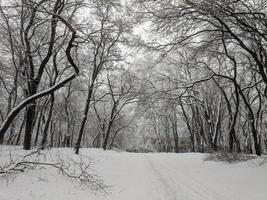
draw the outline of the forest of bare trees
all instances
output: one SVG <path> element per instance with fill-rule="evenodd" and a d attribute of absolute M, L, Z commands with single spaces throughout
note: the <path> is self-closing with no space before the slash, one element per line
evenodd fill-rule
<path fill-rule="evenodd" d="M 203 152 L 225 150 L 260 155 L 267 152 L 267 2 L 263 0 L 140 0 L 121 1 L 117 0 L 16 0 L 1 0 L 0 6 L 0 143 L 7 145 L 23 145 L 23 149 L 27 150 L 37 147 L 73 147 L 77 155 L 81 147 L 90 147 L 108 149 L 116 148 L 130 151 L 133 146 L 142 147 L 146 150 L 165 152 Z"/>

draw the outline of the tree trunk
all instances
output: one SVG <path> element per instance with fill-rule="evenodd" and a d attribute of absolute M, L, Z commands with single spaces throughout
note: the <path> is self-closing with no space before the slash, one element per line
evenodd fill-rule
<path fill-rule="evenodd" d="M 103 149 L 106 150 L 107 148 L 108 140 L 110 135 L 111 129 L 113 122 L 112 118 L 109 122 L 109 124 L 107 130 L 105 134 L 105 138 L 103 142 Z"/>
<path fill-rule="evenodd" d="M 30 150 L 31 148 L 31 143 L 33 127 L 34 117 L 35 119 L 36 105 L 36 101 L 33 101 L 31 104 L 27 105 L 26 110 L 26 122 L 24 138 L 23 149 L 26 150 Z"/>
<path fill-rule="evenodd" d="M 213 137 L 212 146 L 213 144 L 213 149 L 217 151 L 218 147 L 218 138 L 219 132 L 221 121 L 221 108 L 222 100 L 222 96 L 220 96 L 220 99 L 218 105 L 217 112 L 217 116 L 214 129 Z"/>
<path fill-rule="evenodd" d="M 7 104 L 8 104 L 7 107 L 7 114 L 9 114 L 9 112 L 10 112 L 12 108 L 11 109 L 12 105 L 12 93 L 13 92 L 9 93 Z M 14 133 L 13 125 L 14 127 L 14 121 L 11 125 L 10 130 L 10 135 L 11 137 Z M 4 134 L 0 136 L 0 144 L 3 144 L 4 143 L 5 133 Z"/>
<path fill-rule="evenodd" d="M 194 134 L 192 130 L 192 128 L 189 121 L 188 117 L 186 113 L 183 105 L 181 101 L 180 100 L 180 105 L 182 109 L 183 115 L 184 116 L 188 131 L 190 135 L 191 147 L 191 151 L 194 152 L 195 152 L 195 139 Z"/>
<path fill-rule="evenodd" d="M 39 116 L 37 122 L 36 134 L 34 144 L 34 146 L 37 146 L 37 144 L 39 136 L 41 125 L 41 123 L 43 115 L 44 110 L 46 110 L 46 108 L 48 100 L 46 99 L 42 106 L 40 111 L 39 112 Z"/>
<path fill-rule="evenodd" d="M 116 111 L 118 103 L 117 101 L 113 101 L 113 105 L 111 113 L 109 120 L 109 122 L 107 130 L 105 134 L 105 137 L 103 143 L 103 149 L 106 150 L 108 142 L 109 137 L 111 132 L 111 130 L 114 120 L 116 116 Z"/>
<path fill-rule="evenodd" d="M 252 137 L 253 135 L 254 145 L 255 151 L 257 156 L 261 156 L 261 149 L 258 137 L 258 133 L 255 125 L 255 119 L 253 111 L 250 105 L 242 91 L 240 87 L 239 88 L 238 87 L 239 91 L 239 92 L 248 110 L 248 120 L 251 127 Z"/>
<path fill-rule="evenodd" d="M 25 117 L 24 117 L 20 127 L 18 135 L 16 141 L 16 145 L 19 145 L 20 140 L 21 136 L 22 130 L 25 124 Z"/>
<path fill-rule="evenodd" d="M 179 153 L 179 139 L 177 131 L 177 130 L 176 128 L 173 132 L 175 147 L 175 153 Z"/>
<path fill-rule="evenodd" d="M 178 129 L 177 122 L 177 116 L 175 112 L 175 110 L 173 107 L 173 119 L 171 119 L 172 127 L 174 141 L 175 147 L 175 153 L 179 153 L 179 139 L 178 132 L 177 127 Z"/>
<path fill-rule="evenodd" d="M 128 126 L 124 126 L 120 128 L 116 130 L 116 131 L 112 137 L 109 147 L 112 147 L 114 144 L 115 139 L 120 131 Z"/>
<path fill-rule="evenodd" d="M 76 73 L 68 77 L 54 86 L 48 89 L 38 93 L 34 95 L 27 98 L 14 108 L 11 111 L 3 123 L 0 129 L 0 137 L 6 132 L 13 121 L 14 119 L 21 110 L 26 107 L 29 107 L 30 109 L 31 105 L 36 105 L 34 104 L 30 104 L 35 101 L 35 100 L 50 94 L 55 91 L 62 87 L 67 83 L 74 79 L 77 76 Z M 33 123 L 33 119 L 31 123 L 32 124 L 28 124 L 28 129 Z M 26 111 L 26 115 L 32 113 L 28 113 L 27 109 Z M 27 115 L 25 118 L 27 119 Z M 35 108 L 34 109 L 35 111 Z"/>
<path fill-rule="evenodd" d="M 47 120 L 45 124 L 45 129 L 44 127 L 43 135 L 41 143 L 41 148 L 44 149 L 44 145 L 45 146 L 47 142 L 48 132 L 49 127 L 52 116 L 54 103 L 55 100 L 54 93 L 51 93 L 50 107 Z"/>
<path fill-rule="evenodd" d="M 78 134 L 78 138 L 76 143 L 75 146 L 75 154 L 79 154 L 79 151 L 82 138 L 85 126 L 87 119 L 88 112 L 89 110 L 89 106 L 90 104 L 93 91 L 94 81 L 92 80 L 93 81 L 91 85 L 90 86 L 87 97 L 85 106 L 83 116 L 81 123 L 80 129 Z"/>

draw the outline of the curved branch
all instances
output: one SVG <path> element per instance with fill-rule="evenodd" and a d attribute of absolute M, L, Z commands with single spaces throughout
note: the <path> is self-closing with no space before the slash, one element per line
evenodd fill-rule
<path fill-rule="evenodd" d="M 76 74 L 74 74 L 69 77 L 68 77 L 54 86 L 48 89 L 38 93 L 34 95 L 27 98 L 23 101 L 17 106 L 11 110 L 11 111 L 3 123 L 0 129 L 0 138 L 2 137 L 7 130 L 14 119 L 17 115 L 25 106 L 38 99 L 52 93 L 53 92 L 64 86 L 67 83 L 73 80 L 76 76 Z"/>

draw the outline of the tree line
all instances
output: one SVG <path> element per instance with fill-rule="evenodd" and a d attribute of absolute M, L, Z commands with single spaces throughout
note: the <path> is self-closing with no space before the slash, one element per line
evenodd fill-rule
<path fill-rule="evenodd" d="M 77 155 L 81 147 L 96 147 L 106 149 L 114 147 L 122 148 L 132 144 L 131 137 L 141 136 L 144 146 L 149 138 L 151 147 L 157 151 L 180 152 L 183 145 L 183 139 L 187 138 L 188 151 L 196 152 L 225 149 L 234 152 L 254 153 L 259 156 L 267 150 L 267 135 L 266 102 L 267 94 L 266 13 L 267 2 L 259 0 L 226 0 L 222 1 L 208 0 L 182 0 L 178 1 L 137 0 L 124 2 L 120 1 L 28 0 L 2 2 L 0 10 L 1 41 L 0 108 L 1 123 L 0 140 L 2 144 L 23 144 L 23 149 L 29 149 L 33 146 L 74 147 Z"/>
<path fill-rule="evenodd" d="M 195 1 L 191 0 L 173 1 L 152 1 L 140 0 L 138 9 L 144 10 L 138 13 L 144 24 L 149 21 L 153 35 L 152 39 L 148 41 L 147 48 L 158 53 L 157 64 L 162 74 L 156 74 L 156 80 L 163 83 L 159 84 L 153 84 L 152 88 L 161 93 L 161 97 L 165 96 L 156 111 L 151 109 L 157 119 L 150 119 L 154 124 L 155 129 L 159 126 L 177 126 L 171 122 L 175 115 L 171 114 L 174 108 L 185 124 L 190 137 L 192 151 L 200 151 L 204 147 L 211 150 L 227 149 L 231 151 L 253 153 L 260 155 L 266 150 L 266 99 L 267 95 L 266 78 L 267 73 L 266 62 L 266 9 L 267 3 L 263 1 L 239 0 L 227 0 L 223 1 L 207 0 Z M 163 122 L 158 114 L 161 109 L 168 110 L 168 115 L 164 114 L 165 119 L 169 114 L 172 118 Z M 166 87 L 161 88 L 164 82 Z"/>

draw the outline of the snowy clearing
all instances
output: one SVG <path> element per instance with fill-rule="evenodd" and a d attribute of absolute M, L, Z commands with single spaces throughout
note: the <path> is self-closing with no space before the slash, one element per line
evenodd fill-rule
<path fill-rule="evenodd" d="M 251 199 L 258 200 L 266 200 L 267 192 L 267 166 L 266 159 L 260 158 L 235 164 L 230 164 L 221 162 L 207 161 L 203 161 L 205 155 L 194 153 L 177 154 L 171 153 L 158 153 L 140 154 L 121 152 L 98 150 L 100 149 L 82 149 L 81 153 L 84 161 L 89 160 L 94 162 L 91 170 L 102 177 L 107 185 L 111 186 L 106 194 L 95 192 L 79 183 L 59 174 L 55 169 L 48 167 L 32 170 L 14 175 L 0 177 L 0 199 L 5 200 L 77 200 L 149 200 L 247 200 Z M 10 150 L 14 157 L 28 153 L 21 150 L 21 147 L 0 147 L 0 153 L 1 163 L 8 159 Z M 74 154 L 72 149 L 53 149 L 47 154 L 56 155 L 66 155 L 75 160 L 78 156 Z"/>

